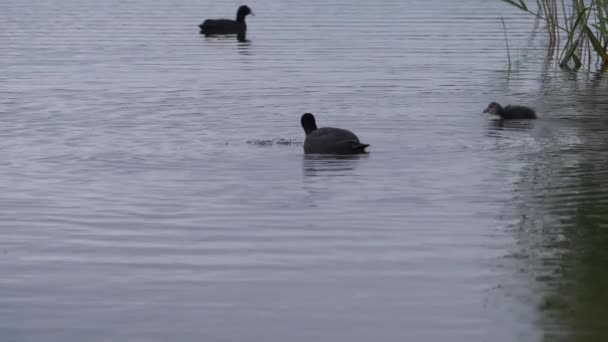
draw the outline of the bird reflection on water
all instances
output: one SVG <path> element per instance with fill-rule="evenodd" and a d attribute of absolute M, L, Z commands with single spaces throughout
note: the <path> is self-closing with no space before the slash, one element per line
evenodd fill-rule
<path fill-rule="evenodd" d="M 238 45 L 239 47 L 244 46 L 248 46 L 251 42 L 251 40 L 247 39 L 247 38 L 246 34 L 240 34 L 234 35 L 205 35 L 202 37 L 207 43 L 210 42 L 217 42 L 232 41 L 236 40 L 239 44 Z"/>
<path fill-rule="evenodd" d="M 496 119 L 488 121 L 488 127 L 489 131 L 512 130 L 525 130 L 533 128 L 535 123 L 534 121 L 526 120 L 511 120 Z"/>
<path fill-rule="evenodd" d="M 347 176 L 356 168 L 360 160 L 369 158 L 369 154 L 360 154 L 356 155 L 303 155 L 303 164 L 304 176 L 308 177 L 323 176 Z"/>

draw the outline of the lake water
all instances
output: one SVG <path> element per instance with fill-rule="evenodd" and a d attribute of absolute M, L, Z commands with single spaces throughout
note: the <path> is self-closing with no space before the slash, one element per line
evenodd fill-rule
<path fill-rule="evenodd" d="M 547 64 L 542 27 L 504 2 L 481 0 L 279 1 L 255 0 L 248 3 L 257 16 L 248 18 L 250 42 L 199 36 L 197 26 L 204 18 L 233 17 L 239 2 L 182 1 L 0 0 L 0 339 L 4 342 L 61 341 L 600 341 L 608 339 L 608 249 L 608 115 L 605 77 L 598 74 L 567 74 Z M 298 121 L 303 112 L 316 113 L 318 124 L 351 129 L 370 145 L 370 154 L 354 158 L 305 158 L 301 147 L 305 136 Z M 501 124 L 480 113 L 490 101 L 531 105 L 539 111 L 539 121 Z M 509 73 L 501 17 L 506 21 L 513 65 Z"/>

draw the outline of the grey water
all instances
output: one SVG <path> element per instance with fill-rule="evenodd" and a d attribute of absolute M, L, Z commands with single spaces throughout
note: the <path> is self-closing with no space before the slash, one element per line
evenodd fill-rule
<path fill-rule="evenodd" d="M 599 341 L 607 339 L 608 194 L 606 77 L 593 73 L 568 74 L 547 63 L 542 26 L 502 1 L 472 0 L 453 1 L 255 0 L 247 3 L 257 15 L 248 19 L 248 43 L 231 37 L 202 37 L 196 28 L 204 18 L 233 17 L 239 2 L 186 1 L 0 0 L 0 341 Z M 369 147 L 370 154 L 351 158 L 304 157 L 299 116 L 305 112 L 314 112 L 320 125 L 352 129 Z M 500 123 L 480 113 L 490 101 L 535 106 L 541 118 L 530 122 Z M 506 21 L 512 64 L 509 71 L 501 15 Z"/>

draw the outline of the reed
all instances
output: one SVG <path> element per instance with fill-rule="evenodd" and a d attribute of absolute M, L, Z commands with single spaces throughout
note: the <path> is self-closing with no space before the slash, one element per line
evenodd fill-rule
<path fill-rule="evenodd" d="M 501 20 L 505 36 L 506 49 L 507 53 L 508 60 L 509 72 L 511 69 L 511 62 L 509 45 L 508 40 L 507 31 L 505 23 L 503 18 L 501 16 Z"/>
<path fill-rule="evenodd" d="M 608 68 L 608 0 L 536 0 L 536 11 L 531 10 L 525 0 L 501 0 L 516 7 L 528 14 L 532 15 L 545 22 L 548 39 L 548 46 L 550 51 L 555 51 L 555 47 L 563 43 L 563 47 L 559 55 L 551 53 L 557 60 L 561 68 L 578 70 L 583 66 L 600 65 L 602 69 Z"/>

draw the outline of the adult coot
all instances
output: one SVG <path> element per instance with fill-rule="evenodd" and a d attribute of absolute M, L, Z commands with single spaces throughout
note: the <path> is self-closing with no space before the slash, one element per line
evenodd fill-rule
<path fill-rule="evenodd" d="M 208 19 L 199 25 L 201 34 L 208 35 L 236 34 L 244 37 L 246 32 L 247 27 L 245 21 L 245 17 L 250 14 L 255 15 L 247 5 L 241 5 L 237 11 L 236 20 L 224 19 Z"/>
<path fill-rule="evenodd" d="M 350 131 L 344 129 L 328 127 L 317 128 L 316 121 L 314 115 L 310 113 L 304 113 L 301 118 L 301 124 L 306 134 L 306 138 L 304 144 L 304 150 L 305 154 L 355 154 L 366 153 L 364 149 L 370 145 L 361 143 L 356 135 Z"/>
<path fill-rule="evenodd" d="M 504 108 L 496 102 L 491 102 L 488 106 L 483 112 L 499 116 L 502 119 L 507 119 L 505 120 L 514 119 L 512 120 L 521 119 L 535 119 L 536 115 L 534 110 L 528 107 L 515 105 L 508 105 Z"/>

